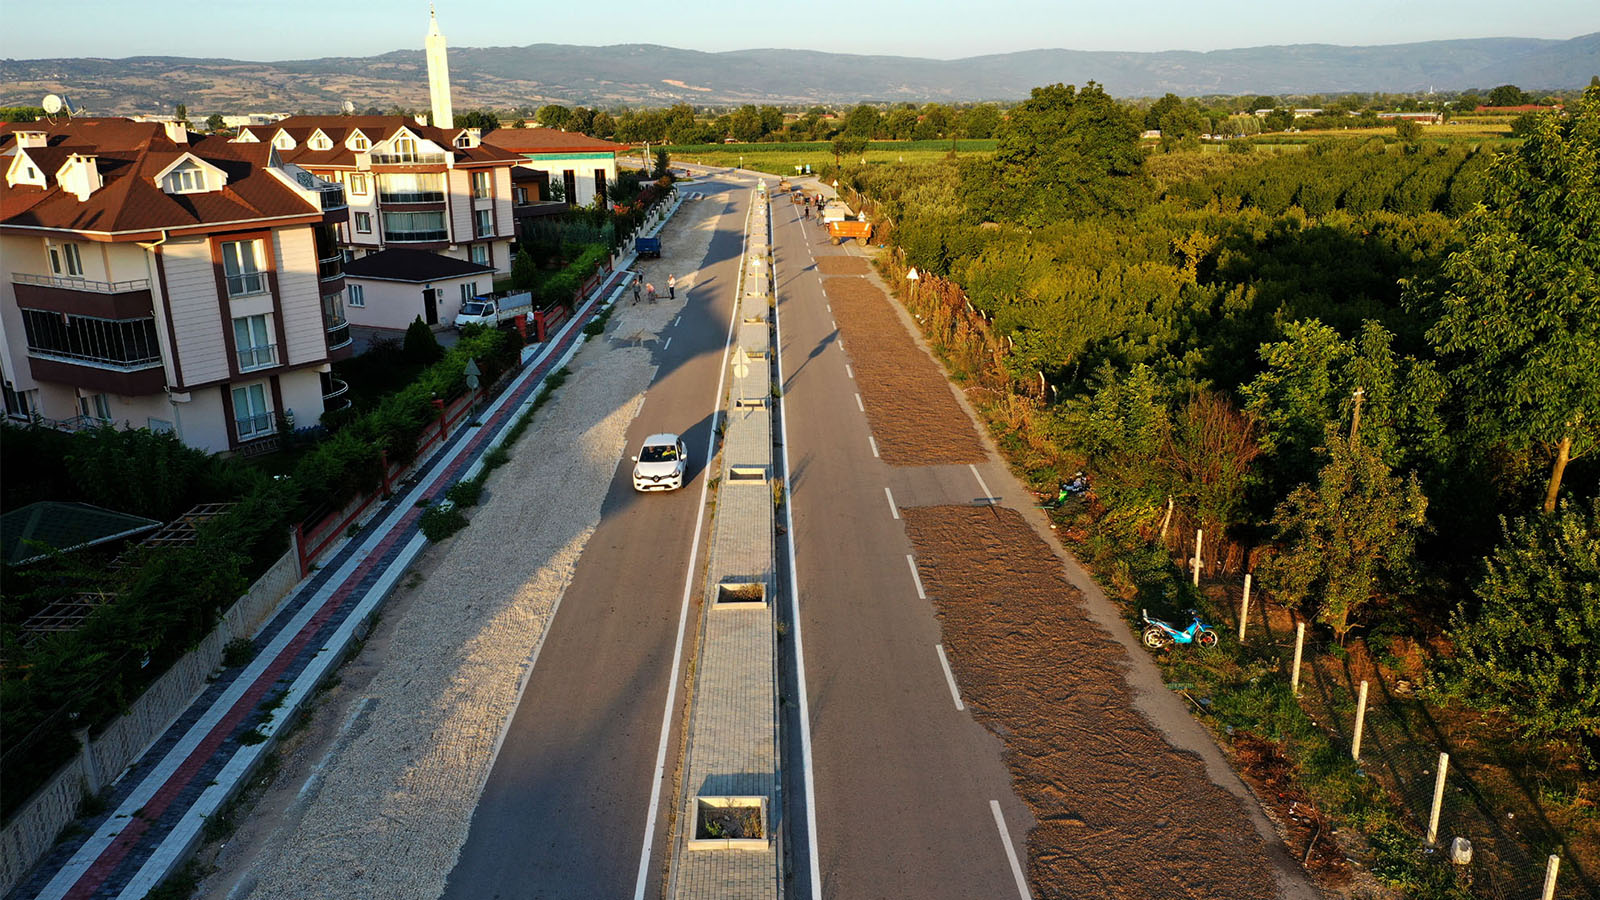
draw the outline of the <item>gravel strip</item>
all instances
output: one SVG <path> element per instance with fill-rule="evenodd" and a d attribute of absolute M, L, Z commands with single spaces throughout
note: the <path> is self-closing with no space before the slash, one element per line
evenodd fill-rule
<path fill-rule="evenodd" d="M 598 522 L 601 504 L 626 448 L 625 439 L 637 402 L 656 370 L 648 344 L 682 308 L 692 274 L 680 272 L 678 301 L 619 305 L 604 340 L 593 340 L 574 357 L 571 376 L 514 449 L 511 461 L 489 477 L 482 504 L 469 512 L 470 527 L 425 552 L 416 569 L 423 574 L 393 625 L 392 651 L 361 695 L 375 699 L 366 728 L 328 763 L 320 787 L 297 822 L 285 822 L 253 867 L 259 880 L 249 896 L 261 898 L 437 898 L 464 844 L 500 730 L 515 706 L 523 669 Z M 703 259 L 715 227 L 717 211 L 683 210 L 664 234 L 673 259 Z M 665 280 L 664 264 L 652 263 L 647 275 Z"/>

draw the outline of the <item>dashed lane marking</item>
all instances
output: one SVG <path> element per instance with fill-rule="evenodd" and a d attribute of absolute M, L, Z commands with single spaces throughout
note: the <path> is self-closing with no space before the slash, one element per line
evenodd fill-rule
<path fill-rule="evenodd" d="M 911 554 L 907 554 L 906 557 L 912 577 L 914 581 L 919 599 L 926 600 L 926 596 L 914 558 Z"/>
<path fill-rule="evenodd" d="M 892 517 L 896 520 L 900 518 L 898 514 L 898 509 L 889 487 L 886 486 L 884 489 L 891 512 Z"/>
<path fill-rule="evenodd" d="M 945 652 L 942 646 L 936 643 L 935 647 L 957 711 L 964 711 L 964 704 L 961 697 Z"/>

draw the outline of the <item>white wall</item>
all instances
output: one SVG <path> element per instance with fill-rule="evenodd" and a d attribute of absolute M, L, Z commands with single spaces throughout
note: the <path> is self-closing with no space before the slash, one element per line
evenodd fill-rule
<path fill-rule="evenodd" d="M 303 226 L 290 229 L 278 229 L 273 232 L 278 271 L 279 302 L 288 348 L 280 348 L 280 358 L 288 364 L 299 364 L 323 359 L 327 355 L 313 231 L 308 227 Z"/>
<path fill-rule="evenodd" d="M 423 284 L 370 280 L 349 277 L 346 284 L 360 284 L 364 289 L 365 307 L 354 307 L 346 300 L 346 317 L 351 324 L 365 327 L 404 330 L 423 312 Z M 476 282 L 479 293 L 488 293 L 492 288 L 492 274 L 485 274 L 431 282 L 431 286 L 441 291 L 438 313 L 439 326 L 450 326 L 460 309 L 460 284 Z M 455 255 L 464 259 L 466 251 L 462 246 Z"/>
<path fill-rule="evenodd" d="M 555 156 L 525 158 L 519 165 L 549 173 L 552 185 L 564 184 L 564 173 L 568 168 L 574 171 L 576 182 L 576 198 L 566 198 L 580 206 L 592 205 L 595 193 L 594 172 L 598 169 L 605 170 L 608 187 L 617 181 L 615 157 L 600 159 L 566 159 Z"/>
<path fill-rule="evenodd" d="M 463 243 L 473 239 L 472 204 L 469 171 L 460 169 L 451 169 L 446 174 L 446 187 L 450 227 L 450 242 L 455 243 Z"/>
<path fill-rule="evenodd" d="M 192 384 L 229 378 L 230 371 L 227 359 L 213 265 L 207 239 L 170 240 L 162 249 L 169 293 L 169 303 L 178 344 L 175 349 L 185 383 Z"/>
<path fill-rule="evenodd" d="M 283 374 L 279 379 L 283 400 L 284 411 L 291 410 L 295 413 L 294 427 L 298 429 L 309 427 L 318 423 L 324 410 L 320 375 L 316 369 L 303 369 Z"/>

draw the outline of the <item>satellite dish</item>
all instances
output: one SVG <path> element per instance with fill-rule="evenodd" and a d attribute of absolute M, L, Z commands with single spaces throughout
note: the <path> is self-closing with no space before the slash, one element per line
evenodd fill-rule
<path fill-rule="evenodd" d="M 62 110 L 64 105 L 61 97 L 52 93 L 45 96 L 42 101 L 42 107 L 47 114 L 53 115 L 58 113 Z"/>
<path fill-rule="evenodd" d="M 352 115 L 355 109 L 355 104 L 349 100 L 345 100 L 342 105 L 342 110 L 345 115 Z"/>

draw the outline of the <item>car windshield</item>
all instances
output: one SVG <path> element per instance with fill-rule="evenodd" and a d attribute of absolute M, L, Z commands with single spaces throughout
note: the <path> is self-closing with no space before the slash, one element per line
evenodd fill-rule
<path fill-rule="evenodd" d="M 672 462 L 678 460 L 677 448 L 673 445 L 647 445 L 642 449 L 639 461 L 644 463 L 665 462 Z"/>
<path fill-rule="evenodd" d="M 465 315 L 479 315 L 484 313 L 487 304 L 480 301 L 469 301 L 462 304 L 460 312 Z"/>

